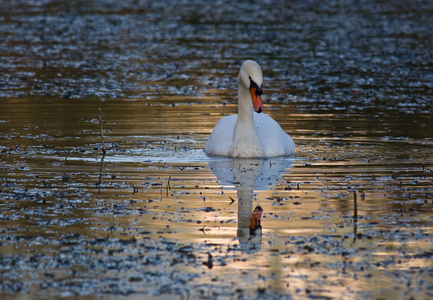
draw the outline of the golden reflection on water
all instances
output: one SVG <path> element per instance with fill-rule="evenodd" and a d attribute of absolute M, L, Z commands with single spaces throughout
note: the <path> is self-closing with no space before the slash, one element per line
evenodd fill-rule
<path fill-rule="evenodd" d="M 321 290 L 320 294 L 338 298 L 365 293 L 379 297 L 387 293 L 383 287 L 406 283 L 402 272 L 432 268 L 430 253 L 432 186 L 431 140 L 402 132 L 390 137 L 378 138 L 377 124 L 365 122 L 361 125 L 367 130 L 347 130 L 361 121 L 338 113 L 314 114 L 293 114 L 294 106 L 270 104 L 268 113 L 278 120 L 296 141 L 297 150 L 295 158 L 260 160 L 238 160 L 206 157 L 202 150 L 208 135 L 219 118 L 236 110 L 235 105 L 216 105 L 212 103 L 171 104 L 146 102 L 123 102 L 118 100 L 65 102 L 37 100 L 31 103 L 23 99 L 12 105 L 12 101 L 4 100 L 0 111 L 2 148 L 2 230 L 29 238 L 36 235 L 50 240 L 69 233 L 82 235 L 87 239 L 103 238 L 142 242 L 166 240 L 188 245 L 197 245 L 197 260 L 206 262 L 210 252 L 214 259 L 213 267 L 194 280 L 199 283 L 228 285 L 241 280 L 244 294 L 253 297 L 258 288 L 282 295 L 300 294 L 307 296 L 309 290 Z M 6 243 L 0 247 L 2 255 L 20 254 L 26 255 L 30 246 L 34 253 L 50 250 L 54 254 L 63 249 L 60 245 L 19 242 L 12 246 Z M 101 154 L 97 110 L 101 105 L 108 151 L 99 175 Z M 263 207 L 261 235 L 252 236 L 249 226 L 255 206 Z M 343 128 L 335 126 L 335 116 L 348 125 Z M 357 196 L 357 220 L 353 220 L 355 192 Z M 420 274 L 426 282 L 431 282 L 431 276 Z M 100 175 L 102 184 L 96 185 Z"/>

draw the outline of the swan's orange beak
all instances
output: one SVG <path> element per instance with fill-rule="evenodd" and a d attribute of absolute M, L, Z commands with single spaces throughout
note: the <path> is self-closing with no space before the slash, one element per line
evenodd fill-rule
<path fill-rule="evenodd" d="M 260 226 L 261 226 L 261 218 L 263 213 L 263 209 L 259 206 L 257 206 L 254 210 L 250 219 L 250 227 L 251 229 L 255 229 Z"/>
<path fill-rule="evenodd" d="M 261 113 L 263 110 L 263 105 L 261 95 L 260 96 L 257 92 L 257 88 L 256 87 L 252 87 L 250 90 L 252 100 L 254 109 L 257 113 Z"/>

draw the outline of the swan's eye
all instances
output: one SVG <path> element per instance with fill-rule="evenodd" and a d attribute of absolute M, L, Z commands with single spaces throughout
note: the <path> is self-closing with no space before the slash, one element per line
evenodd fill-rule
<path fill-rule="evenodd" d="M 250 90 L 253 88 L 257 89 L 256 90 L 256 95 L 261 95 L 262 93 L 262 87 L 259 87 L 251 78 L 252 77 L 248 77 L 250 78 Z"/>
<path fill-rule="evenodd" d="M 260 86 L 258 89 L 257 87 L 256 94 L 258 95 L 262 95 L 262 89 Z"/>
<path fill-rule="evenodd" d="M 251 79 L 251 77 L 249 77 L 250 79 L 250 89 L 249 87 L 250 91 L 252 88 L 256 88 L 257 91 L 259 88 L 257 84 Z"/>

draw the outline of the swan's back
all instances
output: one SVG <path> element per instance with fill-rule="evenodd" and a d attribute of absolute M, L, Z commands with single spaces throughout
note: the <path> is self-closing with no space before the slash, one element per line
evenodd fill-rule
<path fill-rule="evenodd" d="M 254 121 L 258 136 L 266 157 L 294 155 L 295 145 L 291 137 L 283 131 L 279 124 L 269 116 L 263 113 L 260 114 L 254 113 Z M 213 130 L 205 146 L 204 151 L 209 155 L 214 155 L 227 156 L 233 141 L 233 135 L 234 129 L 237 119 L 237 115 L 230 115 L 220 119 Z"/>
<path fill-rule="evenodd" d="M 294 155 L 295 145 L 292 139 L 288 134 L 284 132 L 280 125 L 273 119 L 266 114 L 262 113 L 260 114 L 254 114 L 254 120 L 257 131 L 258 136 L 261 143 L 266 156 L 267 157 L 283 156 Z"/>
<path fill-rule="evenodd" d="M 233 141 L 233 137 L 234 129 L 237 119 L 237 115 L 229 115 L 231 116 L 226 116 L 220 119 L 214 128 L 205 146 L 204 151 L 209 155 L 214 155 L 227 156 L 230 148 Z"/>

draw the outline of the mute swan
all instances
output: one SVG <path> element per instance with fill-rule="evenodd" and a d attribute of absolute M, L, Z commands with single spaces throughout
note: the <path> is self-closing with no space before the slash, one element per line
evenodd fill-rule
<path fill-rule="evenodd" d="M 269 157 L 290 155 L 294 154 L 295 145 L 291 137 L 283 131 L 279 124 L 269 116 L 263 113 L 263 106 L 261 97 L 263 77 L 259 64 L 251 60 L 245 60 L 242 65 L 238 77 L 238 115 L 234 115 L 226 116 L 220 119 L 213 130 L 204 148 L 205 153 L 209 155 L 216 155 L 234 157 Z M 257 112 L 253 114 L 253 108 Z"/>

